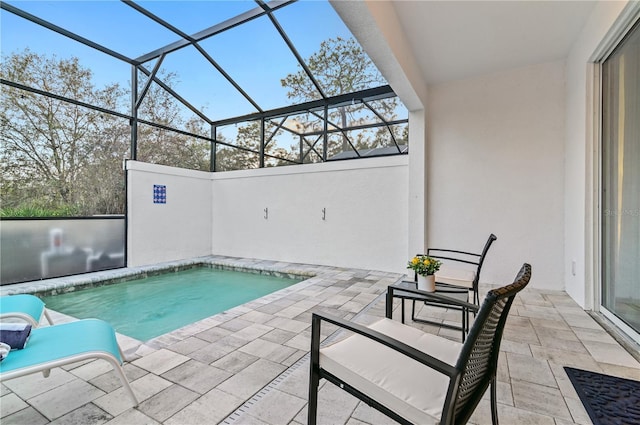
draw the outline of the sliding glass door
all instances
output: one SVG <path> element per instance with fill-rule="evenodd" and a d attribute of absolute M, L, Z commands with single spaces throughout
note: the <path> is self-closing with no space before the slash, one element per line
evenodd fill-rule
<path fill-rule="evenodd" d="M 603 308 L 640 335 L 640 25 L 636 25 L 609 57 L 602 64 L 602 194 L 602 283 L 601 302 Z"/>

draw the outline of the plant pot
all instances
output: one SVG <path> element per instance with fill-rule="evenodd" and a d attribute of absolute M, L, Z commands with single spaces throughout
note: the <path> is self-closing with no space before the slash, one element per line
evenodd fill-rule
<path fill-rule="evenodd" d="M 418 275 L 417 289 L 422 290 L 429 292 L 434 292 L 435 290 L 435 275 Z"/>

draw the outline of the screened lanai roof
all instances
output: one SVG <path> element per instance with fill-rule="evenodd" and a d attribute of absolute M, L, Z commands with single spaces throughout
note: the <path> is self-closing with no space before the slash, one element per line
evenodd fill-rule
<path fill-rule="evenodd" d="M 396 102 L 391 107 L 383 100 L 396 97 L 379 72 L 370 73 L 364 68 L 327 69 L 318 63 L 318 56 L 335 54 L 337 45 L 347 49 L 358 45 L 348 29 L 327 1 L 256 0 L 252 1 L 58 1 L 2 1 L 2 56 L 26 48 L 32 51 L 76 56 L 89 65 L 97 85 L 115 82 L 138 91 L 137 107 L 145 102 L 144 96 L 149 87 L 157 84 L 170 92 L 179 102 L 182 115 L 202 120 L 224 134 L 225 126 L 258 119 L 275 119 L 270 124 L 293 135 L 306 134 L 317 135 L 324 131 L 340 133 L 342 138 L 349 139 L 345 132 L 385 126 L 391 135 L 389 146 L 380 146 L 380 152 L 406 153 L 405 142 L 397 140 L 399 132 L 391 127 L 406 124 L 406 109 Z M 348 114 L 348 121 L 332 119 L 330 109 L 347 108 L 357 104 Z M 123 100 L 113 107 L 121 114 L 131 114 L 132 103 Z M 349 157 L 358 157 L 357 136 L 351 136 Z M 375 155 L 376 146 L 366 146 L 369 155 Z M 339 40 L 353 41 L 354 45 L 335 43 Z M 227 130 L 227 140 L 232 139 L 234 130 Z M 341 84 L 339 79 L 356 81 L 349 84 Z M 305 147 L 315 146 L 313 141 L 306 141 Z M 353 75 L 336 75 L 336 72 L 349 72 Z M 292 90 L 293 83 L 302 89 Z M 323 52 L 322 43 L 329 43 Z M 284 80 L 293 77 L 286 85 Z"/>

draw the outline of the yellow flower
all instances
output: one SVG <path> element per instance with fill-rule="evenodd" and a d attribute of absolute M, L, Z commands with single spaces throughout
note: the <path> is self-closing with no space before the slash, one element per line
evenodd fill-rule
<path fill-rule="evenodd" d="M 423 262 L 425 266 L 429 266 L 430 265 L 430 261 L 428 258 L 423 261 Z"/>
<path fill-rule="evenodd" d="M 411 262 L 412 262 L 413 265 L 417 265 L 419 261 L 420 260 L 416 257 L 414 257 Z"/>

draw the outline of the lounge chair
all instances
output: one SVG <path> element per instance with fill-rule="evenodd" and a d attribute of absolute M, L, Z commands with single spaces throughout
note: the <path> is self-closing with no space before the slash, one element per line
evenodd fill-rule
<path fill-rule="evenodd" d="M 102 359 L 110 362 L 128 394 L 137 406 L 138 402 L 127 379 L 121 366 L 124 356 L 117 342 L 114 329 L 106 322 L 96 319 L 86 319 L 62 324 L 33 329 L 28 343 L 24 349 L 18 350 L 12 350 L 4 360 L 0 362 L 0 382 L 7 380 L 41 372 L 47 377 L 51 368 L 60 367 L 81 361 L 95 359 Z"/>
<path fill-rule="evenodd" d="M 0 297 L 0 320 L 10 319 L 18 319 L 26 321 L 34 328 L 38 327 L 43 315 L 45 317 L 50 325 L 54 324 L 44 304 L 37 296 L 26 294 L 20 294 L 18 295 L 10 295 Z"/>

